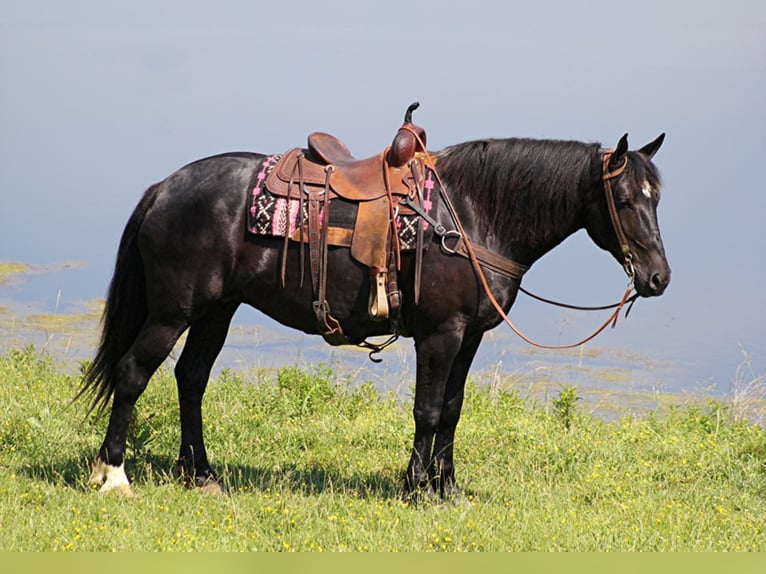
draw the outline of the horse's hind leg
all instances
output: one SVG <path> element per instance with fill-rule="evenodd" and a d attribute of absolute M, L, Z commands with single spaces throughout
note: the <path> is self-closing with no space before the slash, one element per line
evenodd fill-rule
<path fill-rule="evenodd" d="M 119 362 L 117 368 L 117 380 L 114 391 L 112 408 L 105 438 L 96 458 L 91 479 L 92 483 L 101 485 L 101 492 L 116 490 L 130 495 L 129 482 L 124 470 L 124 458 L 128 428 L 135 404 L 145 389 L 151 376 L 170 352 L 176 340 L 186 327 L 186 322 L 159 323 L 148 320 L 138 335 L 132 346 Z"/>
<path fill-rule="evenodd" d="M 209 465 L 203 439 L 203 432 L 201 408 L 202 399 L 207 385 L 212 366 L 224 344 L 232 317 L 238 306 L 238 303 L 212 308 L 190 326 L 186 343 L 175 369 L 179 397 L 181 432 L 181 444 L 178 465 L 188 484 L 214 492 L 221 490 Z"/>

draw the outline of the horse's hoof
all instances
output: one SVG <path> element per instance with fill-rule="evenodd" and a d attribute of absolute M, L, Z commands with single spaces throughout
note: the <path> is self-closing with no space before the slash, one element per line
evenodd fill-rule
<path fill-rule="evenodd" d="M 433 489 L 428 485 L 427 485 L 413 489 L 405 488 L 402 494 L 402 499 L 404 503 L 413 506 L 417 506 L 420 504 L 432 504 L 440 501 L 439 497 Z"/>
<path fill-rule="evenodd" d="M 451 504 L 457 506 L 464 506 L 468 507 L 472 506 L 472 502 L 473 496 L 468 494 L 461 489 L 455 482 L 449 481 L 444 487 L 442 493 L 442 498 Z"/>
<path fill-rule="evenodd" d="M 196 490 L 205 494 L 212 495 L 220 495 L 224 493 L 222 486 L 213 474 L 206 474 L 206 475 L 194 477 L 187 477 L 185 484 L 186 488 Z"/>
<path fill-rule="evenodd" d="M 197 488 L 201 493 L 208 495 L 218 496 L 224 494 L 223 490 L 219 484 L 215 483 L 211 483 Z"/>
<path fill-rule="evenodd" d="M 101 494 L 121 496 L 127 498 L 133 498 L 134 494 L 129 484 L 120 485 L 109 488 L 106 488 L 107 485 L 103 485 L 99 490 Z"/>
<path fill-rule="evenodd" d="M 473 507 L 473 503 L 474 499 L 473 495 L 467 494 L 461 490 L 457 490 L 459 491 L 448 494 L 450 495 L 445 495 L 445 500 L 450 504 L 457 507 L 461 507 L 467 509 Z"/>
<path fill-rule="evenodd" d="M 224 493 L 223 489 L 220 484 L 215 478 L 209 477 L 205 477 L 204 479 L 198 480 L 196 486 L 196 490 L 208 495 L 223 495 Z"/>
<path fill-rule="evenodd" d="M 89 481 L 94 486 L 100 486 L 99 493 L 113 493 L 127 497 L 132 497 L 133 493 L 130 487 L 129 481 L 124 470 L 124 463 L 119 466 L 115 466 L 105 463 L 98 458 L 94 462 L 92 472 Z"/>

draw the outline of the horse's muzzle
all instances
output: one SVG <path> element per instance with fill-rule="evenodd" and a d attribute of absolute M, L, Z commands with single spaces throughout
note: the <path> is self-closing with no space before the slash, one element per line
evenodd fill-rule
<path fill-rule="evenodd" d="M 658 270 L 652 270 L 642 279 L 640 274 L 637 275 L 635 282 L 636 291 L 643 297 L 652 297 L 662 295 L 669 284 L 671 272 L 668 266 L 663 266 L 663 268 Z"/>

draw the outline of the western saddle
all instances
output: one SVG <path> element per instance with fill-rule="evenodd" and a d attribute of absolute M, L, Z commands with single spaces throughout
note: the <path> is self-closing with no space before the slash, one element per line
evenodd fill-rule
<path fill-rule="evenodd" d="M 309 266 L 315 299 L 314 308 L 320 333 L 330 344 L 337 345 L 362 343 L 349 340 L 343 333 L 339 323 L 331 314 L 326 298 L 327 288 L 327 245 L 340 245 L 350 247 L 352 257 L 369 268 L 371 280 L 369 315 L 374 320 L 389 320 L 396 334 L 401 295 L 396 282 L 400 259 L 396 214 L 415 213 L 399 200 L 407 200 L 421 205 L 425 170 L 426 134 L 424 129 L 412 123 L 412 112 L 420 106 L 416 101 L 408 107 L 404 121 L 389 147 L 367 159 L 356 159 L 345 144 L 331 134 L 315 132 L 308 135 L 308 149 L 294 148 L 284 154 L 266 178 L 265 186 L 273 195 L 300 201 L 299 224 L 296 230 L 285 238 L 309 244 Z M 355 203 L 358 209 L 352 231 L 328 227 L 331 202 L 337 198 Z M 282 255 L 281 277 L 284 285 L 287 248 Z M 301 283 L 305 266 L 305 252 L 301 249 Z M 422 239 L 422 222 L 418 223 L 418 237 Z"/>

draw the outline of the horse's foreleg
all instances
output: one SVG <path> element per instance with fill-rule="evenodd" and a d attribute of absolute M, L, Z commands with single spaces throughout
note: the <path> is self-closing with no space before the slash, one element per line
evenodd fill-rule
<path fill-rule="evenodd" d="M 431 463 L 433 443 L 441 419 L 447 381 L 453 361 L 461 345 L 461 334 L 456 330 L 448 330 L 427 336 L 416 342 L 417 367 L 415 396 L 413 412 L 415 424 L 415 434 L 410 461 L 406 472 L 405 487 L 406 494 L 410 495 L 422 491 L 431 491 L 435 470 Z"/>
<path fill-rule="evenodd" d="M 94 462 L 91 482 L 101 486 L 101 492 L 118 491 L 130 495 L 129 482 L 124 470 L 124 458 L 128 429 L 135 403 L 145 389 L 151 376 L 167 356 L 186 324 L 173 323 L 165 324 L 147 322 L 128 351 L 118 363 L 112 408 L 105 438 Z"/>
<path fill-rule="evenodd" d="M 213 492 L 220 492 L 220 487 L 209 465 L 203 438 L 201 404 L 213 364 L 224 344 L 232 317 L 238 304 L 212 308 L 201 318 L 193 323 L 190 327 L 186 343 L 175 369 L 179 397 L 181 432 L 181 442 L 178 465 L 188 484 Z"/>
<path fill-rule="evenodd" d="M 464 396 L 465 382 L 472 362 L 482 338 L 481 334 L 472 338 L 466 338 L 453 364 L 448 377 L 445 395 L 434 443 L 432 466 L 436 472 L 436 485 L 441 495 L 446 498 L 460 494 L 455 478 L 453 455 L 456 428 L 460 417 Z"/>

